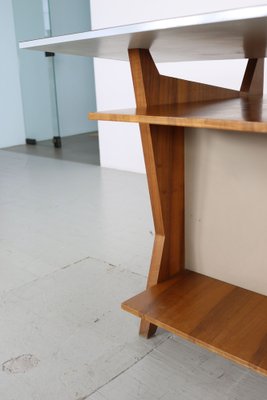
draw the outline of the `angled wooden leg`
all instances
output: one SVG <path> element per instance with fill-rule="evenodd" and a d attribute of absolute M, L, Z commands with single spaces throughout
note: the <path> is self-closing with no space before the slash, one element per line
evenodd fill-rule
<path fill-rule="evenodd" d="M 184 128 L 144 124 L 140 124 L 141 135 L 145 161 L 155 229 L 155 238 L 150 269 L 147 284 L 148 287 L 152 286 L 159 282 L 169 278 L 184 269 Z M 140 67 L 140 53 L 135 51 L 130 55 L 131 59 L 138 105 L 142 106 L 149 103 L 150 89 L 144 89 L 147 80 L 143 78 L 143 73 L 147 73 L 148 77 L 153 79 L 153 72 L 157 80 L 158 74 L 148 55 L 148 62 L 144 66 L 149 70 L 145 71 Z M 157 327 L 143 320 L 141 320 L 140 334 L 147 337 L 152 336 L 155 332 Z M 144 53 L 145 57 L 148 53 Z"/>
<path fill-rule="evenodd" d="M 244 95 L 257 95 L 262 96 L 263 94 L 264 72 L 264 60 L 263 58 L 261 59 L 249 59 L 247 65 L 241 86 L 240 91 L 241 96 Z"/>
<path fill-rule="evenodd" d="M 150 269 L 148 277 L 147 286 L 150 287 L 175 275 L 184 269 L 184 132 L 184 128 L 142 124 L 141 126 L 141 135 L 145 159 L 149 189 L 150 193 L 155 229 L 155 238 Z M 156 326 L 141 320 L 140 334 L 147 337 L 152 336 L 156 330 Z"/>
<path fill-rule="evenodd" d="M 244 103 L 244 107 L 242 108 L 242 112 L 245 119 L 252 121 L 262 120 L 262 107 L 257 106 L 262 102 L 262 98 L 264 86 L 264 59 L 249 59 L 247 65 L 241 86 L 240 91 L 241 101 L 245 102 Z M 248 98 L 253 98 L 253 101 L 247 101 Z"/>

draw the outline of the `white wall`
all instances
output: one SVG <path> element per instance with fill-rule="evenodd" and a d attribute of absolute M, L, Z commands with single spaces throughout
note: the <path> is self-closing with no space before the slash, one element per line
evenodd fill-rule
<path fill-rule="evenodd" d="M 0 70 L 0 148 L 25 143 L 25 136 L 22 105 L 21 94 L 20 88 L 18 64 L 15 35 L 12 4 L 11 0 L 1 1 L 0 24 L 0 53 L 1 55 Z"/>
<path fill-rule="evenodd" d="M 267 231 L 267 136 L 208 130 L 186 129 L 186 266 L 191 269 L 267 294 L 267 249 L 266 245 Z M 109 26 L 119 25 L 141 21 L 214 11 L 222 9 L 261 5 L 267 1 L 226 0 L 220 3 L 209 0 L 180 2 L 175 0 L 136 0 L 131 2 L 123 0 L 91 0 L 92 25 L 94 29 Z M 136 125 L 112 123 L 100 123 L 100 149 L 102 166 L 142 172 L 144 167 L 138 129 Z M 96 89 L 98 110 L 122 108 L 134 106 L 134 97 L 128 63 L 104 60 L 95 60 Z M 161 73 L 239 89 L 245 65 L 244 61 L 226 61 L 224 62 L 206 62 L 157 65 Z"/>

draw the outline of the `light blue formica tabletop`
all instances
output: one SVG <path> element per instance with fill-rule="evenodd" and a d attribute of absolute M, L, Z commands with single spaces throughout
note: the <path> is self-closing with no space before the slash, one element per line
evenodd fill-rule
<path fill-rule="evenodd" d="M 266 56 L 267 40 L 267 5 L 263 6 L 251 7 L 168 19 L 121 26 L 49 38 L 41 39 L 20 43 L 20 48 L 58 53 L 105 58 L 119 60 L 128 60 L 128 48 L 143 48 L 150 49 L 155 62 L 176 61 L 256 58 L 262 58 Z"/>

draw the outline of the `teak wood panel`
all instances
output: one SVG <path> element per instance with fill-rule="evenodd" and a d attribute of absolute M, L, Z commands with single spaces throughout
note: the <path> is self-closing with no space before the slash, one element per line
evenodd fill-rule
<path fill-rule="evenodd" d="M 188 81 L 160 76 L 149 54 L 142 50 L 141 54 L 150 66 L 136 76 L 135 88 L 137 108 L 133 109 L 90 113 L 89 118 L 96 120 L 131 122 L 164 125 L 228 130 L 248 132 L 258 132 L 267 133 L 267 101 L 262 99 L 263 85 L 263 75 L 264 59 L 252 59 L 248 61 L 240 91 L 235 91 Z M 150 83 L 140 84 L 144 78 L 144 73 L 148 74 Z M 142 66 L 143 64 L 135 62 L 134 66 Z M 141 95 L 147 92 L 152 96 Z"/>
<path fill-rule="evenodd" d="M 250 367 L 267 375 L 267 297 L 206 276 L 189 271 L 186 271 L 174 278 L 150 288 L 122 304 L 123 309 L 149 322 L 203 346 L 230 359 Z"/>
<path fill-rule="evenodd" d="M 227 100 L 190 103 L 143 107 L 132 109 L 117 110 L 102 112 L 90 113 L 90 118 L 98 120 L 141 123 L 176 126 L 213 129 L 257 133 L 267 133 L 267 99 L 263 99 L 254 97 L 231 99 Z"/>
<path fill-rule="evenodd" d="M 140 124 L 140 128 L 150 196 L 155 229 L 155 237 L 150 268 L 148 276 L 147 287 L 150 287 L 175 275 L 184 268 L 184 131 L 182 127 L 178 127 L 144 124 Z M 130 50 L 129 55 L 137 105 L 145 107 L 153 104 L 172 103 L 175 98 L 173 93 L 179 93 L 176 89 L 177 80 L 169 78 L 161 78 L 148 51 L 144 50 Z M 140 330 L 141 335 L 149 337 L 155 333 L 157 327 L 142 320 Z"/>

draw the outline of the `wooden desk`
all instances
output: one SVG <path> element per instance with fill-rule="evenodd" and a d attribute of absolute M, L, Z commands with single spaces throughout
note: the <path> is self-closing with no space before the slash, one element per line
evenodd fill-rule
<path fill-rule="evenodd" d="M 123 309 L 141 318 L 140 334 L 149 337 L 154 334 L 158 326 L 202 345 L 230 359 L 267 374 L 267 297 L 197 273 L 184 270 L 184 127 L 212 128 L 255 133 L 260 132 L 267 133 L 267 106 L 263 99 L 263 68 L 267 44 L 267 6 L 249 8 L 131 25 L 21 43 L 22 48 L 71 54 L 93 56 L 130 61 L 137 105 L 137 109 L 90 113 L 90 119 L 131 122 L 139 122 L 155 227 L 155 240 L 146 291 L 122 303 Z M 210 60 L 247 57 L 248 61 L 241 87 L 238 91 L 162 76 L 158 72 L 155 61 Z"/>

